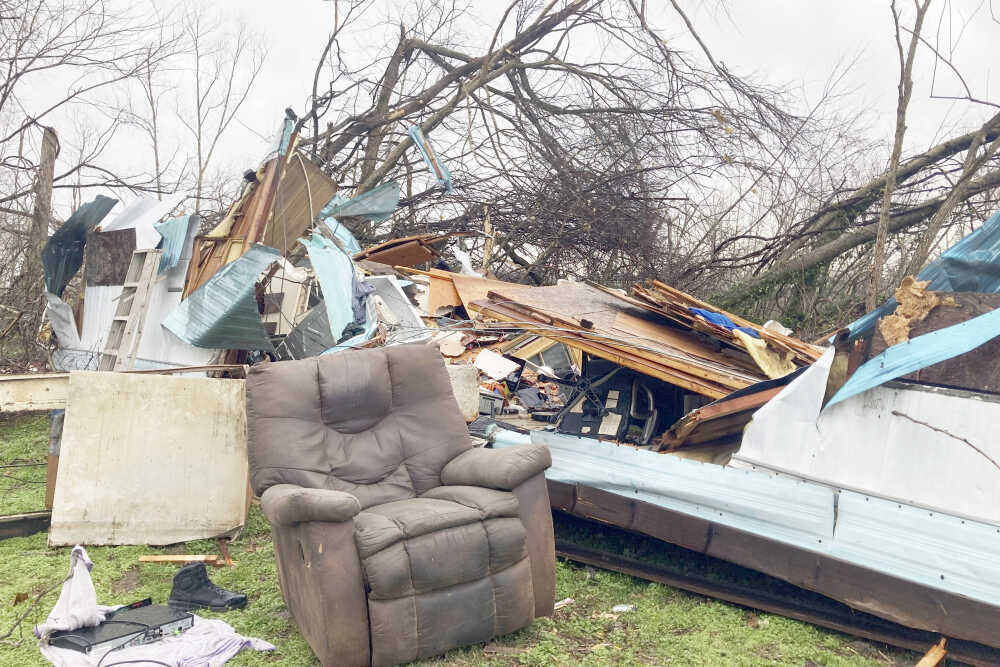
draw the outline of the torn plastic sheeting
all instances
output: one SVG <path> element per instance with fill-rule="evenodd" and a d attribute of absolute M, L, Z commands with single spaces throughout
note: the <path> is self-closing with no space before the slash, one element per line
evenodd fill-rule
<path fill-rule="evenodd" d="M 340 339 L 348 325 L 355 321 L 352 304 L 353 294 L 354 267 L 351 258 L 343 252 L 330 240 L 315 234 L 307 239 L 299 239 L 305 246 L 315 274 L 322 290 L 323 296 L 331 333 L 336 340 Z"/>
<path fill-rule="evenodd" d="M 273 351 L 273 346 L 261 321 L 255 296 L 255 284 L 261 275 L 280 255 L 278 251 L 267 246 L 255 245 L 241 257 L 222 267 L 203 285 L 196 290 L 164 319 L 163 326 L 190 345 L 204 348 Z"/>
<path fill-rule="evenodd" d="M 163 251 L 157 274 L 161 274 L 174 268 L 183 254 L 190 229 L 200 223 L 200 217 L 196 215 L 176 217 L 154 225 L 156 232 L 161 235 L 162 239 L 161 247 Z"/>
<path fill-rule="evenodd" d="M 373 222 L 381 222 L 388 218 L 397 207 L 400 196 L 400 186 L 397 181 L 391 180 L 351 199 L 347 199 L 337 195 L 322 210 L 319 215 L 323 218 L 342 216 L 361 216 Z"/>
<path fill-rule="evenodd" d="M 437 180 L 438 184 L 445 188 L 446 194 L 451 194 L 453 190 L 452 181 L 450 173 L 446 166 L 441 162 L 424 136 L 422 131 L 419 126 L 414 125 L 408 129 L 408 133 L 416 146 L 428 168 Z"/>
<path fill-rule="evenodd" d="M 891 347 L 859 367 L 828 403 L 828 407 L 867 390 L 926 367 L 968 352 L 1000 335 L 1000 308 L 966 321 L 919 336 Z"/>
<path fill-rule="evenodd" d="M 118 200 L 98 194 L 95 199 L 79 207 L 47 241 L 42 252 L 42 261 L 44 270 L 46 290 L 60 298 L 66 286 L 79 269 L 82 264 L 87 232 L 97 226 L 114 206 Z"/>
<path fill-rule="evenodd" d="M 161 238 L 160 233 L 154 228 L 157 222 L 176 208 L 186 197 L 182 192 L 164 196 L 162 200 L 150 198 L 140 198 L 128 203 L 115 218 L 102 226 L 102 231 L 114 231 L 131 228 L 136 229 L 136 249 L 151 249 L 157 247 Z"/>
<path fill-rule="evenodd" d="M 928 291 L 996 293 L 1000 292 L 1000 210 L 977 229 L 944 252 L 940 257 L 929 264 L 917 275 L 917 280 L 929 281 Z M 849 325 L 851 340 L 855 339 L 868 332 L 874 326 L 878 319 L 895 311 L 897 303 L 893 296 L 878 308 Z"/>
<path fill-rule="evenodd" d="M 80 340 L 74 316 L 71 307 L 54 294 L 46 292 L 45 296 L 47 303 L 45 311 L 53 333 L 56 335 L 59 348 L 77 349 L 80 345 Z"/>

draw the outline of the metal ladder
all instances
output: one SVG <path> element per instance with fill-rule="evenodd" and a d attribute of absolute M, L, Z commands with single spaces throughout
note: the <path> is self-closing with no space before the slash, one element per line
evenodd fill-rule
<path fill-rule="evenodd" d="M 137 349 L 149 304 L 149 297 L 158 271 L 162 250 L 134 250 L 127 270 L 124 285 L 98 366 L 98 371 L 131 370 L 134 366 Z"/>

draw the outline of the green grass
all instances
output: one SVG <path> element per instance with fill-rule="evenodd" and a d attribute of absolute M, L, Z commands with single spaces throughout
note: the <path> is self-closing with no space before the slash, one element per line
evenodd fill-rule
<path fill-rule="evenodd" d="M 48 447 L 48 415 L 27 415 L 15 415 L 5 418 L 0 414 L 0 465 L 31 463 L 44 464 L 35 466 L 0 468 L 0 514 L 13 514 L 43 510 L 45 501 L 46 458 Z"/>
<path fill-rule="evenodd" d="M 757 612 L 616 573 L 559 561 L 557 565 L 557 599 L 572 597 L 575 602 L 557 611 L 553 618 L 538 619 L 529 628 L 486 644 L 463 648 L 421 663 L 427 665 L 612 665 L 634 664 L 717 665 L 866 665 L 915 664 L 917 656 L 781 617 Z M 247 527 L 231 547 L 236 567 L 211 569 L 212 579 L 221 586 L 249 594 L 250 603 L 245 610 L 204 616 L 223 618 L 241 633 L 266 639 L 278 647 L 274 654 L 244 652 L 230 663 L 234 665 L 318 665 L 283 604 L 278 588 L 269 528 L 258 506 L 252 507 Z M 175 565 L 138 563 L 139 555 L 159 553 L 217 553 L 214 541 L 202 540 L 166 548 L 126 546 L 88 548 L 94 564 L 92 574 L 101 604 L 125 604 L 148 596 L 162 603 L 168 596 Z M 39 594 L 67 575 L 69 548 L 47 549 L 45 533 L 0 542 L 0 636 L 5 633 Z M 0 422 L 0 460 L 44 456 L 48 420 L 32 417 Z M 45 596 L 0 647 L 0 665 L 43 665 L 30 630 L 43 620 L 58 597 L 58 588 Z M 34 496 L 16 496 L 26 504 L 17 511 L 40 508 L 44 496 L 33 489 Z M 615 614 L 610 611 L 615 604 L 635 605 L 629 613 Z M 14 604 L 16 595 L 27 594 L 29 600 Z"/>

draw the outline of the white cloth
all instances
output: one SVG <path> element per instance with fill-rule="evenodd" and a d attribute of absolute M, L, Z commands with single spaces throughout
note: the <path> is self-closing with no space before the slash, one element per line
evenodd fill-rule
<path fill-rule="evenodd" d="M 53 632 L 59 630 L 72 630 L 96 625 L 105 620 L 107 613 L 119 607 L 98 605 L 90 573 L 93 564 L 82 546 L 74 546 L 70 559 L 70 577 L 65 581 L 56 605 L 44 623 L 35 628 L 35 633 L 40 639 L 40 649 L 44 658 L 57 667 L 110 667 L 118 663 L 157 665 L 167 664 L 173 667 L 219 667 L 243 650 L 270 651 L 276 647 L 266 641 L 237 634 L 231 626 L 220 620 L 204 619 L 194 615 L 194 626 L 179 635 L 173 635 L 149 644 L 114 651 L 107 655 L 95 652 L 88 655 L 74 650 L 53 647 L 43 640 Z"/>
<path fill-rule="evenodd" d="M 107 613 L 118 607 L 97 605 L 96 593 L 89 573 L 93 564 L 84 548 L 78 545 L 71 550 L 69 576 L 63 584 L 57 603 L 48 616 L 45 622 L 35 627 L 35 636 L 44 640 L 53 632 L 61 630 L 69 630 L 96 625 L 104 621 Z"/>

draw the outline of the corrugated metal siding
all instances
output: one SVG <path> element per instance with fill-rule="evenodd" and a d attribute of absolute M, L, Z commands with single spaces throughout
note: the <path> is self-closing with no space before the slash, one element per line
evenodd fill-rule
<path fill-rule="evenodd" d="M 993 605 L 1000 605 L 1000 527 L 931 511 L 873 496 L 835 490 L 829 486 L 756 470 L 743 470 L 697 462 L 643 450 L 538 430 L 528 437 L 500 429 L 494 436 L 496 448 L 531 441 L 549 446 L 554 464 L 546 473 L 547 478 L 564 483 L 586 485 L 690 515 L 813 552 L 826 555 L 925 586 L 958 594 Z"/>

